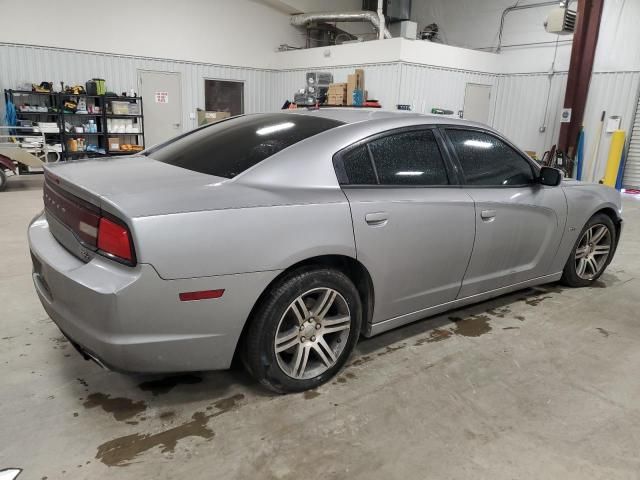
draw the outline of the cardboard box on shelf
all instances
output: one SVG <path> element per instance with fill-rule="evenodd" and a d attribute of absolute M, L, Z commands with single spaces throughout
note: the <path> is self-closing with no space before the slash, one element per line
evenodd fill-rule
<path fill-rule="evenodd" d="M 327 101 L 328 105 L 339 105 L 337 106 L 345 105 L 346 98 L 346 94 L 329 94 L 327 98 Z"/>
<path fill-rule="evenodd" d="M 230 117 L 230 112 L 221 112 L 209 111 L 197 110 L 197 116 L 198 126 L 205 125 L 205 124 L 214 123 L 223 119 Z"/>
<path fill-rule="evenodd" d="M 328 92 L 330 94 L 340 94 L 338 93 L 346 92 L 347 88 L 347 83 L 334 83 L 329 85 Z"/>

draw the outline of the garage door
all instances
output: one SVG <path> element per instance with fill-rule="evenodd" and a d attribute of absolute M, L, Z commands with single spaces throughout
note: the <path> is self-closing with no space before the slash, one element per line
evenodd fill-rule
<path fill-rule="evenodd" d="M 636 188 L 640 188 L 640 98 L 636 110 L 635 119 L 632 127 L 632 131 L 629 149 L 626 162 L 623 184 L 625 187 Z"/>

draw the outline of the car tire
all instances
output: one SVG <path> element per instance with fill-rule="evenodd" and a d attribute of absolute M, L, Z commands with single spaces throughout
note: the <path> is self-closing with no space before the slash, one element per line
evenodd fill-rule
<path fill-rule="evenodd" d="M 242 360 L 250 374 L 267 389 L 279 393 L 298 392 L 314 388 L 330 380 L 342 369 L 352 352 L 359 338 L 362 319 L 362 307 L 358 292 L 352 281 L 343 273 L 337 270 L 321 267 L 307 267 L 290 272 L 279 280 L 266 292 L 253 314 L 242 345 Z"/>
<path fill-rule="evenodd" d="M 7 177 L 3 169 L 1 167 L 0 169 L 0 191 L 2 191 L 6 189 L 7 185 Z"/>
<path fill-rule="evenodd" d="M 616 230 L 613 222 L 609 216 L 602 213 L 598 213 L 590 218 L 581 231 L 564 268 L 561 282 L 570 287 L 585 287 L 590 285 L 600 277 L 612 259 L 616 244 Z"/>

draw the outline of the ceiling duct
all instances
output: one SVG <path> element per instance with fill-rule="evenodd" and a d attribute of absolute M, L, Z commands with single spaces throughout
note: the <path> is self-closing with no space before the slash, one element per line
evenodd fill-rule
<path fill-rule="evenodd" d="M 389 39 L 393 37 L 384 24 L 384 20 L 381 21 L 377 13 L 369 11 L 355 11 L 353 12 L 333 12 L 310 13 L 294 15 L 291 18 L 291 24 L 295 26 L 305 26 L 312 22 L 368 22 L 373 25 L 377 32 L 382 32 L 385 39 Z"/>

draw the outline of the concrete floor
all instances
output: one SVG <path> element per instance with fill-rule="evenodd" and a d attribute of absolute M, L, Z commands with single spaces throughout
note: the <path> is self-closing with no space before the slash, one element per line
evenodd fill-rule
<path fill-rule="evenodd" d="M 25 232 L 28 221 L 41 209 L 41 179 L 37 177 L 13 178 L 0 200 L 0 467 L 23 467 L 22 479 L 98 479 L 114 473 L 118 479 L 165 478 L 240 478 L 406 479 L 429 478 L 466 479 L 639 478 L 640 462 L 640 201 L 625 199 L 625 231 L 616 258 L 596 287 L 572 290 L 553 285 L 523 291 L 425 321 L 361 342 L 348 368 L 335 381 L 308 393 L 276 397 L 258 388 L 242 370 L 166 377 L 132 377 L 100 370 L 95 364 L 82 360 L 46 316 L 33 291 Z"/>

